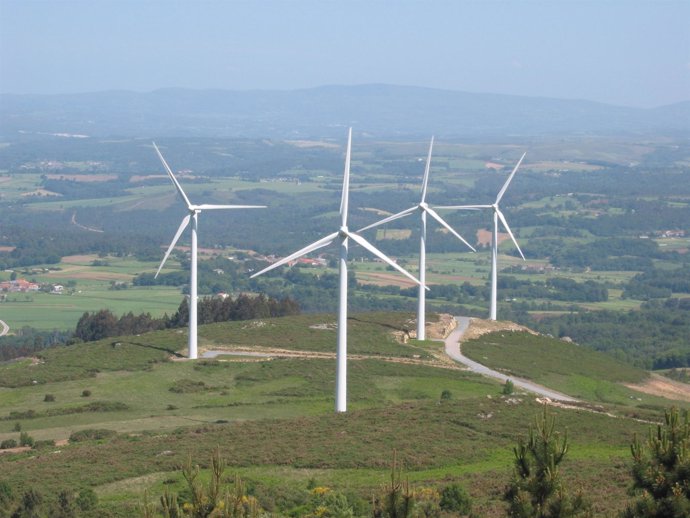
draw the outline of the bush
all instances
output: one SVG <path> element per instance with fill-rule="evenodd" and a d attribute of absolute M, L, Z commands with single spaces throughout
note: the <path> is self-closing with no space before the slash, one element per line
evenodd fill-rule
<path fill-rule="evenodd" d="M 76 503 L 80 510 L 84 511 L 88 511 L 95 508 L 98 504 L 98 498 L 95 492 L 91 488 L 87 488 L 80 491 L 76 500 Z"/>
<path fill-rule="evenodd" d="M 457 484 L 453 484 L 444 488 L 441 493 L 440 508 L 445 511 L 462 514 L 469 514 L 471 511 L 471 499 L 465 490 Z"/>
<path fill-rule="evenodd" d="M 52 394 L 45 394 L 44 398 L 44 402 L 55 402 L 55 396 Z"/>
<path fill-rule="evenodd" d="M 17 422 L 14 426 L 13 431 L 18 432 L 20 432 L 22 428 L 21 423 Z"/>
<path fill-rule="evenodd" d="M 83 429 L 85 430 L 78 431 L 71 434 L 69 438 L 69 442 L 79 442 L 89 440 L 99 440 L 109 438 L 115 436 L 116 432 L 111 430 L 103 429 Z"/>
<path fill-rule="evenodd" d="M 448 390 L 447 389 L 442 391 L 440 398 L 441 401 L 444 401 L 452 399 L 452 393 Z"/>
<path fill-rule="evenodd" d="M 52 448 L 56 446 L 54 440 L 37 440 L 32 448 L 37 449 Z"/>
<path fill-rule="evenodd" d="M 17 447 L 17 441 L 13 439 L 6 439 L 0 443 L 0 449 L 6 449 L 13 448 Z"/>
<path fill-rule="evenodd" d="M 175 393 L 192 393 L 201 392 L 209 389 L 203 381 L 195 381 L 187 379 L 183 379 L 175 382 L 169 390 Z"/>
<path fill-rule="evenodd" d="M 87 390 L 83 390 L 81 396 L 84 397 L 90 397 L 92 394 L 91 390 L 85 389 Z"/>
<path fill-rule="evenodd" d="M 33 447 L 35 443 L 34 439 L 26 432 L 21 432 L 20 434 L 20 438 L 19 440 L 20 446 L 26 446 Z"/>
<path fill-rule="evenodd" d="M 511 379 L 507 379 L 504 385 L 503 384 L 502 393 L 504 395 L 510 395 L 514 393 L 514 384 Z"/>
<path fill-rule="evenodd" d="M 690 419 L 686 410 L 682 415 L 676 407 L 665 412 L 665 422 L 656 426 L 656 431 L 652 428 L 646 441 L 642 442 L 636 437 L 631 447 L 633 459 L 633 489 L 639 496 L 626 510 L 622 515 L 625 518 L 667 517 L 672 518 L 686 517 L 690 515 L 690 460 L 687 453 L 690 447 Z"/>

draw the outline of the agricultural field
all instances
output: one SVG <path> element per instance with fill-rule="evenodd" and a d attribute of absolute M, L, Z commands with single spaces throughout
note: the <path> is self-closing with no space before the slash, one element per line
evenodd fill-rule
<path fill-rule="evenodd" d="M 73 329 L 84 312 L 107 309 L 118 315 L 130 312 L 137 314 L 149 312 L 154 317 L 175 313 L 183 296 L 178 288 L 162 286 L 131 286 L 134 276 L 144 272 L 155 272 L 157 265 L 152 262 L 142 262 L 133 258 L 101 257 L 94 254 L 76 256 L 66 256 L 59 264 L 33 267 L 18 271 L 18 276 L 46 286 L 61 285 L 64 289 L 59 293 L 46 292 L 6 293 L 0 303 L 0 317 L 14 330 L 27 326 L 42 330 L 62 330 Z M 0 272 L 0 281 L 9 279 L 10 272 Z M 169 261 L 164 272 L 175 268 L 175 261 Z"/>

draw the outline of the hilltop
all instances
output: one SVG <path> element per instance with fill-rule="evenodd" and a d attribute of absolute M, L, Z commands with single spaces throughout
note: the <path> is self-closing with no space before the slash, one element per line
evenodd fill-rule
<path fill-rule="evenodd" d="M 218 444 L 229 463 L 229 471 L 245 477 L 264 506 L 284 513 L 307 493 L 312 482 L 345 490 L 365 502 L 384 481 L 395 448 L 412 482 L 420 487 L 437 487 L 455 479 L 468 489 L 483 517 L 501 515 L 500 490 L 510 474 L 511 447 L 539 410 L 537 398 L 524 392 L 502 397 L 500 383 L 473 374 L 444 359 L 441 342 L 400 339 L 414 326 L 411 313 L 365 313 L 350 316 L 350 413 L 333 415 L 335 329 L 333 315 L 307 315 L 200 326 L 200 349 L 240 353 L 192 362 L 179 360 L 185 344 L 185 330 L 169 330 L 50 349 L 38 358 L 0 364 L 0 441 L 17 437 L 16 424 L 41 443 L 38 450 L 0 456 L 2 472 L 18 489 L 39 481 L 49 495 L 65 487 L 96 489 L 103 512 L 119 517 L 136 514 L 146 489 L 161 495 L 165 487 L 182 490 L 181 475 L 175 470 L 189 454 L 203 464 Z M 625 499 L 628 447 L 633 432 L 642 433 L 672 401 L 633 390 L 630 385 L 647 380 L 646 372 L 580 346 L 515 328 L 512 323 L 496 323 L 490 332 L 463 342 L 463 350 L 484 362 L 578 396 L 584 403 L 566 409 L 554 408 L 560 426 L 567 427 L 574 443 L 566 476 L 586 486 L 599 511 L 619 509 Z M 588 472 L 586 481 L 575 474 Z M 269 357 L 249 356 L 260 351 Z"/>

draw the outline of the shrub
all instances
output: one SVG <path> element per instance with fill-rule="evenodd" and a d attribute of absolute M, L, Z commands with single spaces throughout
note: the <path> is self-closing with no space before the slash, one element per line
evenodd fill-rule
<path fill-rule="evenodd" d="M 452 399 L 452 393 L 448 390 L 446 389 L 442 391 L 440 398 L 441 401 L 449 400 Z"/>
<path fill-rule="evenodd" d="M 534 425 L 530 427 L 528 439 L 521 437 L 513 450 L 515 459 L 514 464 L 515 468 L 513 478 L 504 496 L 509 505 L 507 515 L 511 518 L 560 518 L 591 517 L 590 505 L 581 494 L 570 496 L 559 475 L 559 467 L 569 449 L 567 434 L 563 436 L 555 430 L 555 417 L 549 416 L 545 406 L 542 416 L 535 419 Z"/>
<path fill-rule="evenodd" d="M 36 440 L 33 447 L 35 449 L 52 448 L 56 445 L 55 444 L 54 440 Z"/>
<path fill-rule="evenodd" d="M 514 393 L 514 384 L 511 379 L 507 379 L 504 385 L 503 384 L 502 393 L 504 395 L 510 395 Z"/>
<path fill-rule="evenodd" d="M 71 442 L 79 442 L 89 440 L 99 440 L 109 438 L 115 436 L 116 432 L 111 430 L 103 429 L 85 429 L 80 431 L 75 432 L 70 435 L 69 440 Z"/>
<path fill-rule="evenodd" d="M 665 413 L 664 425 L 658 425 L 655 430 L 650 428 L 649 436 L 643 444 L 636 436 L 631 448 L 633 459 L 633 489 L 641 495 L 626 510 L 622 516 L 626 518 L 666 517 L 671 518 L 690 516 L 690 461 L 688 454 L 690 447 L 690 422 L 687 411 L 681 416 L 678 409 L 674 408 Z"/>
<path fill-rule="evenodd" d="M 20 434 L 20 438 L 19 440 L 20 446 L 26 446 L 33 447 L 35 443 L 34 439 L 26 432 L 21 432 Z"/>
<path fill-rule="evenodd" d="M 44 398 L 44 402 L 55 402 L 55 396 L 52 394 L 45 394 Z"/>
<path fill-rule="evenodd" d="M 204 391 L 208 388 L 203 381 L 196 381 L 185 379 L 176 381 L 173 385 L 169 390 L 175 393 L 192 393 Z"/>
<path fill-rule="evenodd" d="M 84 511 L 88 511 L 94 509 L 98 504 L 98 498 L 95 492 L 91 488 L 87 488 L 80 491 L 76 500 L 76 503 L 80 510 Z"/>
<path fill-rule="evenodd" d="M 469 514 L 471 511 L 471 499 L 465 490 L 457 484 L 453 484 L 444 488 L 441 493 L 440 506 L 442 510 L 462 514 Z"/>
<path fill-rule="evenodd" d="M 91 390 L 85 389 L 84 391 L 83 389 L 81 396 L 84 397 L 90 397 L 92 394 Z"/>
<path fill-rule="evenodd" d="M 18 432 L 20 432 L 22 428 L 22 427 L 20 422 L 16 422 L 14 426 L 13 431 Z"/>
<path fill-rule="evenodd" d="M 0 449 L 6 449 L 13 448 L 17 447 L 17 441 L 13 439 L 6 439 L 0 443 Z"/>

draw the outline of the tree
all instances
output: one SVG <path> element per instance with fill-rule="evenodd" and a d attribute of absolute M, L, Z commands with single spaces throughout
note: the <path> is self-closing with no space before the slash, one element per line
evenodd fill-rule
<path fill-rule="evenodd" d="M 443 489 L 440 496 L 440 508 L 445 511 L 457 513 L 461 515 L 466 515 L 470 513 L 472 508 L 470 496 L 467 493 L 462 487 L 457 484 L 453 484 Z"/>
<path fill-rule="evenodd" d="M 690 516 L 690 426 L 687 410 L 681 419 L 678 409 L 674 408 L 665 412 L 664 424 L 657 425 L 656 430 L 651 429 L 645 446 L 636 437 L 631 447 L 633 462 L 632 472 L 633 480 L 633 489 L 641 493 L 640 497 L 626 509 L 622 516 L 626 518 L 678 518 Z"/>
<path fill-rule="evenodd" d="M 515 471 L 513 480 L 506 491 L 505 498 L 509 503 L 508 516 L 512 518 L 563 518 L 591 516 L 589 505 L 579 493 L 573 498 L 568 495 L 559 475 L 559 466 L 565 457 L 569 447 L 567 434 L 562 437 L 555 429 L 555 417 L 549 416 L 545 406 L 543 414 L 535 418 L 535 424 L 529 428 L 529 439 L 520 438 L 517 446 L 513 449 L 515 457 Z"/>
<path fill-rule="evenodd" d="M 235 477 L 232 490 L 227 488 L 223 491 L 223 474 L 226 464 L 220 455 L 220 450 L 216 449 L 211 460 L 211 474 L 209 483 L 206 487 L 199 479 L 200 469 L 198 465 L 194 465 L 190 456 L 182 469 L 182 474 L 187 486 L 190 497 L 189 501 L 185 502 L 180 506 L 178 495 L 167 491 L 160 498 L 160 506 L 163 518 L 180 518 L 184 517 L 197 518 L 256 518 L 260 515 L 261 509 L 256 498 L 247 495 L 245 486 L 239 477 Z M 148 500 L 148 495 L 144 495 L 143 516 L 148 517 L 159 516 L 154 507 Z"/>
<path fill-rule="evenodd" d="M 402 481 L 402 470 L 397 464 L 397 452 L 394 450 L 391 471 L 391 481 L 383 489 L 383 494 L 373 499 L 373 514 L 374 518 L 405 518 L 412 517 L 415 503 L 414 493 L 409 485 L 409 481 Z"/>

